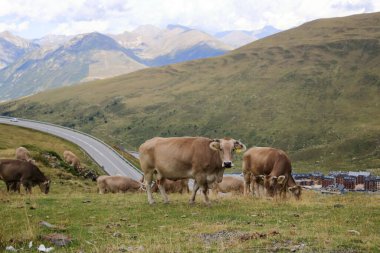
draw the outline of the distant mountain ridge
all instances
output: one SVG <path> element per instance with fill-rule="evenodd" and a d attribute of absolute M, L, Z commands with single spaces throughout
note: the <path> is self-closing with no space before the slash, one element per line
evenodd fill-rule
<path fill-rule="evenodd" d="M 95 32 L 73 36 L 55 35 L 48 35 L 42 38 L 29 41 L 7 32 L 0 33 L 0 101 L 12 99 L 33 94 L 51 88 L 70 85 L 95 79 L 101 79 L 131 72 L 147 67 L 160 66 L 192 60 L 223 55 L 233 49 L 237 39 L 233 39 L 234 35 L 230 33 L 229 38 L 234 42 L 228 46 L 229 40 L 222 41 L 213 36 L 201 31 L 180 25 L 170 24 L 164 30 L 151 25 L 140 26 L 133 31 L 115 35 L 107 35 Z M 241 40 L 241 43 L 248 43 L 250 40 Z"/>

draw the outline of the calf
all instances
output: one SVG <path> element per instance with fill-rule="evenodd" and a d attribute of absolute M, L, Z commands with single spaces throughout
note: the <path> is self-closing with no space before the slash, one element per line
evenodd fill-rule
<path fill-rule="evenodd" d="M 237 194 L 243 194 L 244 188 L 244 182 L 242 179 L 232 176 L 224 176 L 222 182 L 218 183 L 215 183 L 212 189 L 212 190 L 214 194 L 218 194 L 219 192 L 226 193 L 231 192 Z"/>
<path fill-rule="evenodd" d="M 37 166 L 29 162 L 24 161 L 20 160 L 8 159 L 0 159 L 0 178 L 6 183 L 7 187 L 7 191 L 12 190 L 20 192 L 20 183 L 24 186 L 26 192 L 31 194 L 33 186 L 38 185 L 43 193 L 47 194 L 49 192 L 50 184 L 50 180 L 41 172 Z"/>
<path fill-rule="evenodd" d="M 98 192 L 101 194 L 108 193 L 108 192 L 113 193 L 123 193 L 128 191 L 132 192 L 141 191 L 143 190 L 143 184 L 131 178 L 123 176 L 110 176 L 102 175 L 104 176 L 99 176 L 97 179 Z"/>
<path fill-rule="evenodd" d="M 165 179 L 163 180 L 156 180 L 158 181 L 154 183 L 151 189 L 152 189 L 152 192 L 157 192 L 160 190 L 159 189 L 158 185 L 161 184 L 165 188 L 165 192 L 168 193 L 181 193 L 179 194 L 185 193 L 189 193 L 189 188 L 188 184 L 189 180 L 187 179 L 183 179 L 174 181 L 174 180 Z"/>

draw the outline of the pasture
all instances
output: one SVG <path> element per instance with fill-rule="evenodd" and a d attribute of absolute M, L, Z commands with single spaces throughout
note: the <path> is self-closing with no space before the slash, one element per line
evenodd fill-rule
<path fill-rule="evenodd" d="M 1 184 L 0 195 L 0 214 L 2 221 L 0 228 L 0 249 L 10 245 L 18 249 L 23 247 L 25 252 L 35 252 L 35 248 L 31 250 L 27 249 L 30 241 L 35 245 L 54 246 L 42 238 L 51 233 L 60 233 L 70 236 L 72 242 L 64 247 L 55 247 L 54 252 L 237 252 L 287 252 L 291 251 L 304 252 L 378 252 L 380 244 L 380 195 L 362 194 L 350 194 L 338 196 L 329 196 L 311 192 L 305 192 L 302 201 L 289 200 L 285 202 L 241 196 L 224 196 L 212 197 L 213 204 L 209 207 L 204 205 L 201 196 L 197 195 L 197 203 L 191 207 L 188 203 L 189 195 L 170 194 L 171 203 L 166 205 L 159 201 L 155 206 L 149 206 L 144 193 L 113 194 L 103 195 L 97 194 L 95 184 L 89 181 L 70 185 L 53 184 L 50 195 L 42 195 L 37 188 L 32 196 L 5 193 L 5 187 Z M 43 220 L 57 227 L 52 229 L 38 225 Z M 159 195 L 155 194 L 156 199 L 160 200 Z"/>
<path fill-rule="evenodd" d="M 10 193 L 6 193 L 5 184 L 0 182 L 0 251 L 10 245 L 22 252 L 35 252 L 40 243 L 53 248 L 55 252 L 239 252 L 378 252 L 380 245 L 380 195 L 355 193 L 337 196 L 323 195 L 305 190 L 301 202 L 290 199 L 286 201 L 262 199 L 240 196 L 211 196 L 212 206 L 206 206 L 201 195 L 197 196 L 195 205 L 188 205 L 189 195 L 169 194 L 171 203 L 167 205 L 163 204 L 160 194 L 154 194 L 157 204 L 150 206 L 144 193 L 111 194 L 98 195 L 95 182 L 78 177 L 61 168 L 52 168 L 45 165 L 42 159 L 36 159 L 38 165 L 52 180 L 51 190 L 48 195 L 43 195 L 36 186 L 32 195 Z M 96 165 L 77 147 L 60 139 L 41 133 L 21 128 L 0 125 L 0 158 L 12 158 L 16 147 L 28 144 L 33 157 L 38 158 L 42 151 L 54 151 L 60 155 L 64 149 L 69 148 L 79 155 L 85 166 L 98 169 Z M 71 242 L 64 247 L 56 246 L 45 237 L 58 232 L 70 237 Z M 40 224 L 46 222 L 55 226 L 50 228 Z M 33 246 L 28 248 L 32 240 Z"/>

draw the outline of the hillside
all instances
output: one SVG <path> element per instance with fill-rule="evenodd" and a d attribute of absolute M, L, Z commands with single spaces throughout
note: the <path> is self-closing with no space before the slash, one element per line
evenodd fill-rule
<path fill-rule="evenodd" d="M 1 104 L 0 114 L 44 120 L 83 130 L 113 143 L 137 147 L 145 140 L 154 136 L 203 135 L 213 137 L 231 136 L 240 139 L 249 146 L 272 146 L 284 149 L 290 153 L 296 168 L 313 170 L 336 169 L 375 169 L 380 167 L 380 104 L 380 77 L 378 69 L 380 62 L 380 12 L 339 18 L 317 20 L 254 42 L 224 56 L 143 70 L 109 79 L 95 81 L 69 88 L 54 90 L 20 100 Z"/>

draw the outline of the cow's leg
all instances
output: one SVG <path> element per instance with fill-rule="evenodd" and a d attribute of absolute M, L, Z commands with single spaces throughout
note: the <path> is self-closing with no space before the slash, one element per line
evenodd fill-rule
<path fill-rule="evenodd" d="M 260 184 L 259 183 L 255 183 L 254 186 L 254 194 L 256 197 L 260 197 L 261 195 L 261 190 L 263 190 Z"/>
<path fill-rule="evenodd" d="M 244 196 L 247 196 L 249 194 L 251 181 L 251 177 L 250 173 L 244 172 L 243 171 L 244 175 L 243 173 L 244 177 L 244 187 L 243 192 Z"/>
<path fill-rule="evenodd" d="M 166 193 L 164 185 L 165 179 L 164 177 L 163 179 L 159 173 L 157 176 L 157 184 L 164 201 L 165 204 L 169 203 L 168 197 Z"/>
<path fill-rule="evenodd" d="M 197 191 L 199 190 L 199 186 L 197 182 L 194 180 L 193 189 L 192 195 L 189 201 L 190 204 L 194 204 Z"/>
<path fill-rule="evenodd" d="M 20 191 L 21 186 L 21 182 L 19 181 L 17 181 L 16 184 L 16 189 L 18 193 L 22 193 Z"/>
<path fill-rule="evenodd" d="M 153 179 L 153 170 L 152 173 L 145 173 L 144 176 L 144 181 L 146 189 L 148 200 L 149 204 L 154 204 L 155 202 L 152 196 L 151 184 Z"/>
<path fill-rule="evenodd" d="M 210 203 L 208 195 L 208 187 L 206 183 L 205 185 L 203 185 L 201 186 L 202 192 L 204 196 L 204 200 L 207 205 L 211 204 Z"/>

